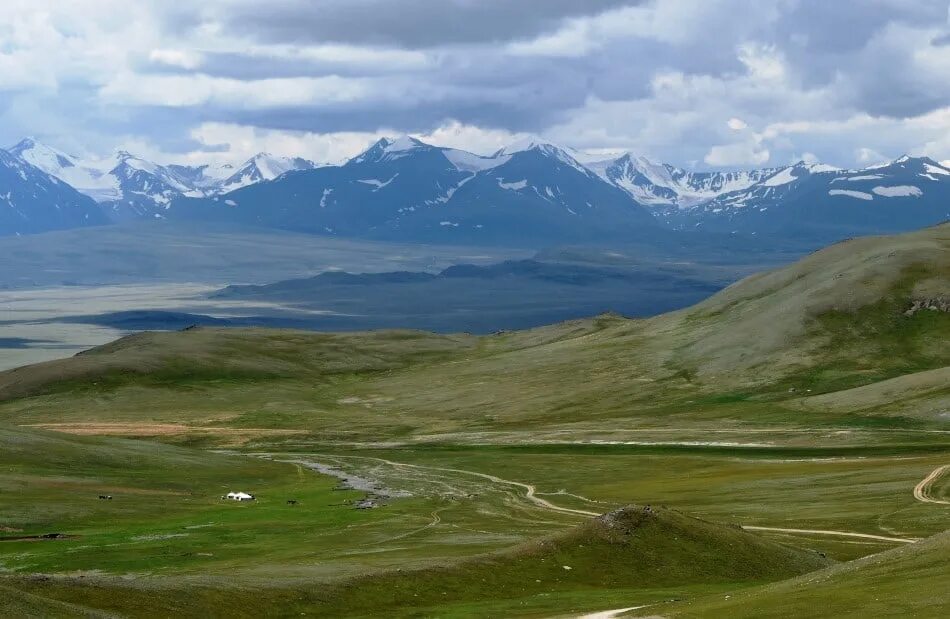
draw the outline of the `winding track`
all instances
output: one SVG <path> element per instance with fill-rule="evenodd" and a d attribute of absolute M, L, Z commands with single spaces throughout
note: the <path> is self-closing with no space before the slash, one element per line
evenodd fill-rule
<path fill-rule="evenodd" d="M 642 605 L 640 606 L 635 606 L 591 613 L 580 616 L 579 619 L 614 619 L 628 612 L 645 608 L 654 605 Z"/>
<path fill-rule="evenodd" d="M 920 540 L 912 538 L 891 537 L 860 533 L 831 530 L 813 530 L 755 526 L 744 526 L 741 527 L 746 530 L 772 532 L 783 532 L 796 534 L 808 534 L 850 537 L 875 540 L 880 541 L 902 543 L 913 543 Z"/>
<path fill-rule="evenodd" d="M 537 496 L 537 491 L 534 485 L 506 479 L 484 473 L 460 469 L 428 466 L 397 462 L 375 457 L 361 456 L 334 456 L 338 458 L 351 458 L 376 461 L 395 467 L 456 473 L 482 478 L 495 483 L 517 487 L 525 491 L 524 498 L 537 506 L 554 512 L 591 517 L 601 516 L 601 513 L 559 506 Z M 895 543 L 913 543 L 919 541 L 915 538 L 893 537 L 847 531 L 802 529 L 756 526 L 749 525 L 741 527 L 746 530 L 755 531 L 834 536 L 864 539 Z M 950 465 L 945 465 L 932 472 L 918 487 L 923 486 L 924 501 L 929 499 L 925 493 L 930 484 L 943 473 Z M 946 502 L 931 498 L 930 502 L 946 503 Z M 331 454 L 316 454 L 323 458 Z"/>
<path fill-rule="evenodd" d="M 361 456 L 341 456 L 344 457 L 357 458 L 376 461 L 395 467 L 408 468 L 456 473 L 477 477 L 499 484 L 514 486 L 525 490 L 525 498 L 530 502 L 542 508 L 555 512 L 586 516 L 600 516 L 601 513 L 558 506 L 536 495 L 537 490 L 534 485 L 501 478 L 493 475 L 460 469 L 427 466 L 396 462 L 380 458 Z"/>
<path fill-rule="evenodd" d="M 914 498 L 920 501 L 926 503 L 950 505 L 950 501 L 935 498 L 929 493 L 934 482 L 950 469 L 950 464 L 939 466 L 919 483 L 915 487 L 913 491 Z"/>

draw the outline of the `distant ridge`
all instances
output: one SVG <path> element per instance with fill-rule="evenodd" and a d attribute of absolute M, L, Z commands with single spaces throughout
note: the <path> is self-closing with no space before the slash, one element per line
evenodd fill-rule
<path fill-rule="evenodd" d="M 524 139 L 487 156 L 431 145 L 411 136 L 383 138 L 341 165 L 320 165 L 306 159 L 259 153 L 241 165 L 160 165 L 123 151 L 104 161 L 84 161 L 28 137 L 10 149 L 11 156 L 38 169 L 100 202 L 110 221 L 166 219 L 252 225 L 321 235 L 414 243 L 545 246 L 567 243 L 610 244 L 656 236 L 659 228 L 726 234 L 778 236 L 827 242 L 858 235 L 904 232 L 950 219 L 950 167 L 929 158 L 903 156 L 889 163 L 858 170 L 843 170 L 827 165 L 801 162 L 786 167 L 727 171 L 689 171 L 629 153 L 601 161 L 536 137 Z"/>

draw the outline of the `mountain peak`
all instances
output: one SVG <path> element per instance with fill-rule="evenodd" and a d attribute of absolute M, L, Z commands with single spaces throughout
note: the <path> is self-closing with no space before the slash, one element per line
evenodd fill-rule
<path fill-rule="evenodd" d="M 64 156 L 60 151 L 43 143 L 32 136 L 27 136 L 7 150 L 16 156 L 20 156 L 27 151 L 35 151 L 57 155 Z"/>
<path fill-rule="evenodd" d="M 20 151 L 32 148 L 40 144 L 35 137 L 31 136 L 27 136 L 22 139 L 15 145 L 8 149 L 11 153 L 12 152 Z"/>
<path fill-rule="evenodd" d="M 499 150 L 495 154 L 495 156 L 508 156 L 523 152 L 536 150 L 548 154 L 556 152 L 562 152 L 567 154 L 567 150 L 542 139 L 538 136 L 531 135 L 518 140 Z"/>
<path fill-rule="evenodd" d="M 24 138 L 8 151 L 15 157 L 29 164 L 39 168 L 48 174 L 58 177 L 60 172 L 68 168 L 72 168 L 76 166 L 74 158 L 39 141 L 35 137 L 29 136 Z"/>
<path fill-rule="evenodd" d="M 946 168 L 950 162 L 939 162 L 931 157 L 925 156 L 914 157 L 912 156 L 904 155 L 892 162 L 899 165 L 913 163 L 925 166 L 937 166 Z"/>
<path fill-rule="evenodd" d="M 374 162 L 399 158 L 403 156 L 408 152 L 420 148 L 427 148 L 429 145 L 413 137 L 406 135 L 395 138 L 384 137 L 379 139 L 375 143 L 362 153 L 350 160 L 351 163 Z"/>
<path fill-rule="evenodd" d="M 419 140 L 408 135 L 404 135 L 390 141 L 384 149 L 388 152 L 399 152 L 413 149 L 415 148 L 427 146 L 428 145 Z"/>
<path fill-rule="evenodd" d="M 586 175 L 597 175 L 589 169 L 582 165 L 572 153 L 573 151 L 542 140 L 534 136 L 529 136 L 497 151 L 492 158 L 512 157 L 524 153 L 537 153 L 545 157 L 556 160 L 560 163 L 576 169 Z"/>
<path fill-rule="evenodd" d="M 922 169 L 931 166 L 936 166 L 940 168 L 948 168 L 947 162 L 941 163 L 929 157 L 925 156 L 916 157 L 904 154 L 893 160 L 880 163 L 862 168 L 864 170 L 877 170 L 886 169 L 895 166 L 904 168 L 911 167 Z"/>

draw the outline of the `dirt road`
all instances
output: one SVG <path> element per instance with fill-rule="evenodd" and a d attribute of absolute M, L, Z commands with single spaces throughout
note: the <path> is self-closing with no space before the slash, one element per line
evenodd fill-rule
<path fill-rule="evenodd" d="M 870 534 L 831 530 L 813 530 L 755 526 L 742 526 L 744 530 L 774 532 L 783 532 L 797 534 L 811 534 L 858 538 L 889 542 L 902 543 L 913 543 L 919 540 L 912 538 L 889 537 Z"/>
<path fill-rule="evenodd" d="M 397 468 L 403 468 L 454 473 L 481 478 L 499 484 L 513 486 L 524 490 L 524 498 L 536 506 L 550 511 L 588 517 L 599 517 L 602 513 L 559 506 L 545 499 L 538 497 L 536 487 L 532 484 L 506 479 L 494 475 L 461 469 L 429 466 L 397 462 L 381 458 L 364 456 L 336 456 L 328 454 L 315 454 L 323 457 L 350 458 L 375 461 Z M 913 538 L 893 537 L 845 531 L 786 528 L 755 526 L 743 526 L 745 530 L 756 531 L 836 536 L 894 543 L 913 543 L 919 540 Z M 935 471 L 922 483 L 936 479 L 947 467 L 942 467 Z"/>
<path fill-rule="evenodd" d="M 635 606 L 624 608 L 610 610 L 591 613 L 580 616 L 579 619 L 614 619 L 630 611 L 646 608 L 651 605 L 642 605 L 640 606 Z"/>
<path fill-rule="evenodd" d="M 914 498 L 920 501 L 926 503 L 950 505 L 950 501 L 934 498 L 930 493 L 931 487 L 935 481 L 941 477 L 946 472 L 950 469 L 950 464 L 938 467 L 919 483 L 915 487 L 913 491 Z"/>
<path fill-rule="evenodd" d="M 457 473 L 481 478 L 496 483 L 518 487 L 525 491 L 524 498 L 539 507 L 552 511 L 584 516 L 599 516 L 601 513 L 558 506 L 536 495 L 537 490 L 534 485 L 506 479 L 488 474 L 459 469 L 419 465 L 396 462 L 380 458 L 358 457 L 359 458 L 378 461 L 394 467 Z"/>

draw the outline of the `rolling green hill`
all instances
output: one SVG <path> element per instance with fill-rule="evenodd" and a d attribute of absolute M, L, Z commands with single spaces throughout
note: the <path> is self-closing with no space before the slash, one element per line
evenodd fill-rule
<path fill-rule="evenodd" d="M 781 582 L 740 592 L 725 599 L 721 596 L 664 609 L 664 614 L 673 617 L 726 617 L 735 618 L 802 617 L 945 617 L 950 611 L 950 591 L 947 587 L 947 562 L 950 555 L 950 531 L 910 546 L 899 548 Z"/>
<path fill-rule="evenodd" d="M 419 570 L 400 570 L 347 579 L 321 586 L 299 584 L 292 588 L 277 585 L 262 589 L 200 588 L 188 593 L 177 587 L 145 588 L 117 584 L 92 586 L 72 581 L 26 583 L 27 590 L 36 595 L 134 617 L 176 614 L 182 616 L 287 616 L 314 614 L 325 616 L 417 616 L 431 613 L 473 617 L 485 613 L 555 613 L 588 608 L 604 599 L 633 595 L 645 599 L 738 587 L 782 579 L 819 569 L 830 563 L 816 553 L 789 548 L 744 531 L 697 520 L 671 510 L 627 507 L 587 521 L 566 531 L 500 552 L 449 565 L 439 565 Z"/>
<path fill-rule="evenodd" d="M 693 308 L 643 321 L 608 315 L 531 330 L 480 337 L 400 331 L 336 334 L 256 329 L 202 329 L 134 335 L 70 358 L 0 373 L 0 525 L 4 528 L 0 568 L 11 574 L 2 584 L 25 592 L 12 608 L 41 615 L 45 599 L 127 615 L 254 616 L 264 607 L 279 615 L 346 615 L 535 616 L 655 604 L 670 612 L 757 616 L 786 597 L 800 615 L 838 595 L 842 615 L 872 592 L 898 596 L 882 610 L 925 610 L 884 582 L 893 571 L 922 574 L 905 588 L 946 577 L 944 537 L 916 542 L 945 530 L 950 387 L 950 224 L 911 234 L 849 241 L 816 253 L 791 267 L 747 278 Z M 221 502 L 220 494 L 239 487 L 261 494 L 252 506 Z M 308 469 L 360 477 L 362 490 L 334 491 L 337 481 Z M 353 502 L 376 491 L 385 495 L 378 509 L 355 510 Z M 824 567 L 822 553 L 845 564 L 775 585 L 759 586 Z M 619 509 L 633 502 L 672 505 L 703 520 L 668 509 Z M 66 534 L 63 539 L 21 539 L 53 532 Z M 85 434 L 154 439 L 149 443 Z M 49 580 L 26 577 L 37 572 L 55 574 Z"/>
<path fill-rule="evenodd" d="M 540 436 L 582 422 L 591 427 L 574 438 L 596 434 L 629 419 L 645 425 L 664 423 L 672 415 L 695 427 L 727 423 L 864 426 L 870 423 L 898 427 L 943 427 L 939 404 L 948 394 L 939 380 L 926 390 L 912 386 L 906 398 L 865 386 L 914 374 L 910 386 L 950 365 L 950 312 L 945 311 L 950 292 L 950 224 L 903 236 L 860 239 L 832 246 L 790 267 L 745 279 L 693 308 L 643 321 L 610 316 L 485 337 L 431 335 L 415 332 L 376 332 L 341 335 L 286 331 L 214 329 L 138 334 L 69 359 L 31 366 L 0 374 L 0 419 L 20 424 L 111 422 L 126 424 L 171 423 L 212 427 L 291 429 L 333 440 L 415 440 L 484 432 L 529 430 Z M 180 434 L 165 434 L 166 440 L 185 440 Z M 861 402 L 858 413 L 849 403 L 857 397 Z M 135 434 L 128 424 L 121 433 Z"/>

